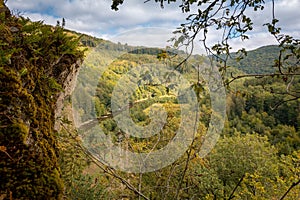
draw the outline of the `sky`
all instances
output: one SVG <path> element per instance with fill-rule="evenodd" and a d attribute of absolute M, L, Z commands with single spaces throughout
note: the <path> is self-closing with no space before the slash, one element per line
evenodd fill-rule
<path fill-rule="evenodd" d="M 7 5 L 13 12 L 29 18 L 34 21 L 43 21 L 47 24 L 56 25 L 57 21 L 62 21 L 63 17 L 66 22 L 66 28 L 72 30 L 116 42 L 126 43 L 130 45 L 141 45 L 155 47 L 163 47 L 172 44 L 167 40 L 174 36 L 172 32 L 184 22 L 188 14 L 182 13 L 178 3 L 167 5 L 162 10 L 159 3 L 155 3 L 153 0 L 144 4 L 144 0 L 127 0 L 119 7 L 119 11 L 115 11 L 111 10 L 111 0 L 8 0 Z M 234 50 L 244 47 L 248 50 L 254 49 L 264 45 L 276 44 L 275 39 L 267 33 L 267 29 L 263 24 L 271 21 L 272 16 L 270 0 L 266 0 L 265 10 L 257 12 L 247 12 L 254 19 L 254 30 L 249 35 L 251 39 L 241 42 L 241 39 L 235 39 L 230 43 Z M 300 39 L 300 0 L 276 0 L 275 15 L 280 20 L 279 24 L 282 28 L 282 32 Z M 208 44 L 214 44 L 220 40 L 220 33 L 212 30 L 208 39 Z M 196 43 L 196 53 L 204 53 L 203 48 L 200 43 Z"/>

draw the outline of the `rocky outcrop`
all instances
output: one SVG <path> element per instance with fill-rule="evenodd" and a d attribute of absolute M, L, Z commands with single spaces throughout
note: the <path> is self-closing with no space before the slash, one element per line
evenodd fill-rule
<path fill-rule="evenodd" d="M 58 131 L 60 130 L 60 117 L 62 117 L 62 111 L 64 107 L 64 102 L 66 98 L 70 97 L 71 94 L 75 88 L 79 71 L 79 66 L 80 66 L 82 62 L 81 60 L 78 60 L 74 63 L 71 62 L 67 65 L 70 65 L 68 69 L 61 72 L 62 73 L 57 74 L 57 82 L 61 85 L 63 90 L 57 96 L 57 98 L 55 110 L 55 122 L 54 129 Z M 58 65 L 60 64 L 59 62 Z"/>
<path fill-rule="evenodd" d="M 63 99 L 72 92 L 80 64 L 83 57 L 83 52 L 78 49 L 77 41 L 71 36 L 65 33 L 62 27 L 51 27 L 38 22 L 31 22 L 27 19 L 11 16 L 9 11 L 2 1 L 0 1 L 0 79 L 0 180 L 0 199 L 62 199 L 64 187 L 58 162 L 59 149 L 57 139 L 57 125 L 56 120 L 60 115 L 63 104 Z"/>

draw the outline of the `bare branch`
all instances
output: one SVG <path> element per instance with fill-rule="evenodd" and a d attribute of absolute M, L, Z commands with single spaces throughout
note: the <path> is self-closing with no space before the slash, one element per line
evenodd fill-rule
<path fill-rule="evenodd" d="M 228 85 L 234 81 L 238 79 L 240 79 L 250 77 L 260 78 L 267 77 L 285 76 L 300 76 L 300 73 L 283 73 L 285 74 L 280 73 L 276 73 L 262 74 L 246 74 L 235 76 L 234 77 L 232 73 L 231 74 L 232 79 L 225 84 Z"/>
<path fill-rule="evenodd" d="M 177 188 L 176 192 L 175 199 L 179 199 L 179 195 L 182 185 L 184 178 L 188 169 L 189 161 L 191 160 L 192 148 L 190 148 L 187 152 L 187 159 L 186 157 L 185 167 L 180 179 L 180 181 Z M 197 126 L 199 115 L 199 108 L 197 105 L 196 118 L 194 125 L 194 132 L 193 134 L 195 135 L 197 131 Z M 192 147 L 195 141 L 195 139 L 194 139 L 193 140 L 190 146 Z M 193 138 L 194 138 L 196 137 L 193 136 Z"/>
<path fill-rule="evenodd" d="M 300 179 L 296 182 L 292 183 L 292 184 L 280 199 L 281 200 L 283 200 L 291 190 L 299 184 L 300 184 Z"/>
<path fill-rule="evenodd" d="M 271 108 L 272 110 L 276 110 L 278 107 L 284 103 L 291 102 L 289 101 L 294 101 L 298 99 L 300 99 L 300 95 L 299 97 L 295 97 L 290 99 L 280 101 L 277 103 L 272 107 Z"/>
<path fill-rule="evenodd" d="M 229 200 L 233 199 L 234 198 L 234 194 L 237 189 L 243 180 L 245 176 L 245 174 L 242 175 L 244 176 L 242 176 L 237 184 L 231 193 L 228 199 Z"/>
<path fill-rule="evenodd" d="M 77 145 L 86 156 L 98 167 L 104 172 L 118 179 L 130 190 L 134 192 L 134 193 L 147 200 L 151 200 L 150 199 L 140 192 L 140 190 L 136 188 L 125 179 L 123 178 L 119 175 L 111 168 L 106 166 L 106 167 L 104 167 L 105 165 L 98 159 L 87 149 L 80 143 L 79 142 L 74 136 L 72 137 L 73 134 L 67 129 L 63 123 L 61 123 L 62 126 L 65 131 L 69 133 L 70 137 L 75 141 Z"/>

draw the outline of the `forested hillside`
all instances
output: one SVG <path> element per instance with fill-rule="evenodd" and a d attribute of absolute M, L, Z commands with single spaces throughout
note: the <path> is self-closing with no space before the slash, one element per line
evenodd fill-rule
<path fill-rule="evenodd" d="M 289 190 L 286 199 L 294 199 L 299 197 L 299 185 L 294 188 L 299 179 L 300 152 L 299 109 L 299 101 L 282 102 L 284 95 L 279 95 L 280 91 L 284 92 L 286 82 L 280 78 L 249 78 L 235 81 L 227 88 L 227 120 L 219 141 L 211 153 L 205 158 L 198 157 L 197 153 L 201 147 L 210 120 L 211 108 L 209 91 L 202 74 L 197 72 L 197 66 L 209 65 L 209 61 L 204 57 L 197 55 L 192 57 L 182 65 L 178 65 L 185 55 L 180 53 L 176 56 L 167 50 L 159 49 L 150 49 L 143 47 L 134 47 L 140 50 L 134 50 L 126 45 L 114 44 L 104 40 L 99 46 L 89 53 L 78 80 L 77 89 L 73 95 L 73 105 L 77 111 L 77 125 L 83 141 L 97 157 L 102 155 L 99 150 L 99 134 L 94 118 L 98 119 L 100 128 L 111 140 L 112 144 L 133 152 L 146 153 L 163 148 L 171 141 L 179 127 L 181 118 L 180 103 L 172 89 L 170 80 L 163 81 L 144 72 L 138 71 L 140 66 L 149 65 L 176 68 L 189 82 L 196 94 L 199 104 L 199 120 L 197 132 L 190 149 L 175 162 L 168 166 L 157 171 L 142 174 L 126 173 L 117 170 L 112 176 L 104 176 L 110 173 L 93 164 L 84 171 L 93 177 L 102 189 L 93 190 L 94 193 L 85 194 L 94 198 L 101 193 L 101 198 L 113 199 L 124 198 L 134 199 L 144 194 L 149 199 L 225 199 L 229 198 L 244 199 L 279 199 Z M 158 135 L 145 139 L 130 137 L 130 129 L 125 131 L 120 128 L 112 115 L 111 101 L 113 92 L 120 82 L 128 73 L 136 74 L 140 82 L 136 85 L 136 89 L 129 99 L 130 116 L 134 123 L 143 127 L 151 124 L 151 109 L 162 108 L 167 112 L 166 124 Z M 239 69 L 240 63 L 234 63 L 229 70 L 235 74 L 272 72 L 273 68 L 271 62 L 277 57 L 277 46 L 268 46 L 249 52 L 250 57 L 241 61 L 245 67 Z M 300 79 L 296 79 L 294 87 L 299 88 Z M 121 85 L 121 90 L 126 91 L 127 85 Z M 121 185 L 119 177 L 124 181 Z M 247 68 L 252 71 L 242 71 Z M 261 51 L 265 52 L 262 57 Z M 76 191 L 74 196 L 79 195 Z M 126 182 L 130 182 L 129 187 Z"/>
<path fill-rule="evenodd" d="M 228 65 L 236 68 L 248 74 L 258 74 L 271 73 L 276 71 L 276 68 L 272 65 L 274 65 L 274 59 L 278 58 L 280 50 L 279 46 L 271 45 L 270 46 L 266 46 L 250 51 L 247 52 L 247 56 L 246 56 L 238 62 L 234 59 L 237 55 L 235 53 L 231 53 L 232 57 L 233 58 L 228 61 Z"/>
<path fill-rule="evenodd" d="M 215 65 L 206 56 L 192 55 L 187 61 L 185 52 L 172 49 L 137 47 L 113 42 L 66 30 L 60 25 L 53 27 L 30 21 L 21 17 L 13 17 L 1 4 L 0 29 L 1 40 L 0 93 L 1 118 L 0 129 L 0 199 L 257 199 L 300 199 L 300 99 L 289 101 L 284 94 L 288 82 L 281 77 L 247 78 L 236 80 L 226 87 L 226 98 L 217 100 L 212 94 L 214 88 L 209 85 L 215 81 L 207 82 L 211 77 L 208 69 Z M 272 62 L 278 55 L 277 46 L 267 46 L 248 52 L 248 57 L 238 62 L 231 60 L 225 79 L 231 75 L 273 72 Z M 216 113 L 214 117 L 222 122 L 222 115 L 217 111 L 224 99 L 226 105 L 226 116 L 223 128 L 217 143 L 207 156 L 202 157 L 199 153 L 205 141 L 211 139 L 206 135 L 213 121 L 212 113 Z M 170 143 L 175 141 L 176 147 L 160 160 L 151 159 L 154 152 L 161 151 Z M 130 158 L 121 153 L 123 149 L 129 154 L 134 153 L 146 155 L 143 159 Z M 144 162 L 143 170 L 137 171 L 132 164 L 132 160 Z M 300 89 L 300 77 L 294 77 L 292 89 Z M 183 149 L 183 153 L 175 160 L 166 165 L 160 164 L 173 159 L 173 155 Z M 184 132 L 183 136 L 193 136 L 187 141 L 176 136 L 180 131 Z M 70 95 L 73 85 L 67 83 L 77 80 L 74 92 Z M 115 148 L 120 154 L 111 153 Z M 124 122 L 126 126 L 118 121 L 129 120 Z M 189 95 L 184 95 L 190 91 L 194 91 Z M 148 135 L 144 139 L 141 134 Z"/>

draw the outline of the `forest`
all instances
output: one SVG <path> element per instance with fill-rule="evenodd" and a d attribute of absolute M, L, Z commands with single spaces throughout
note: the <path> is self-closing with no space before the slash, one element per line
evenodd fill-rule
<path fill-rule="evenodd" d="M 192 56 L 187 63 L 178 67 L 178 63 L 184 58 L 183 52 L 177 52 L 174 58 L 174 52 L 161 49 L 151 49 L 143 47 L 136 47 L 139 51 L 134 50 L 129 46 L 112 43 L 108 41 L 101 41 L 98 47 L 90 52 L 79 75 L 77 85 L 71 101 L 76 110 L 79 130 L 85 145 L 92 154 L 97 155 L 94 159 L 104 161 L 99 156 L 95 141 L 99 132 L 93 126 L 91 119 L 98 119 L 100 127 L 105 135 L 109 135 L 114 145 L 131 151 L 149 153 L 154 149 L 159 150 L 175 137 L 175 132 L 179 128 L 182 117 L 180 107 L 182 106 L 176 97 L 174 85 L 158 78 L 145 71 L 134 73 L 140 75 L 137 80 L 142 80 L 129 98 L 129 108 L 130 116 L 133 122 L 141 126 L 148 126 L 151 122 L 151 107 L 162 106 L 167 113 L 166 124 L 158 135 L 144 139 L 132 137 L 127 133 L 133 130 L 122 130 L 118 125 L 117 119 L 110 115 L 112 94 L 122 76 L 132 72 L 141 65 L 154 63 L 158 67 L 165 66 L 177 69 L 188 80 L 196 95 L 199 103 L 199 122 L 196 134 L 191 146 L 180 158 L 170 165 L 153 172 L 141 173 L 125 173 L 121 171 L 111 177 L 107 176 L 105 170 L 101 169 L 94 164 L 83 170 L 84 174 L 90 178 L 90 186 L 95 184 L 94 180 L 101 183 L 98 188 L 87 193 L 91 199 L 99 197 L 110 199 L 134 199 L 141 195 L 133 190 L 124 190 L 119 184 L 118 176 L 127 181 L 149 199 L 280 199 L 291 186 L 299 180 L 299 150 L 300 146 L 299 121 L 299 101 L 282 102 L 283 96 L 277 93 L 284 91 L 286 82 L 280 78 L 247 78 L 234 81 L 226 90 L 226 118 L 224 128 L 216 145 L 207 157 L 201 158 L 198 154 L 209 125 L 212 110 L 208 87 L 202 77 L 204 72 L 198 76 L 199 72 L 195 65 L 209 65 L 208 59 L 199 55 Z M 275 59 L 279 52 L 278 46 L 267 46 L 250 52 L 247 58 L 248 67 L 243 71 L 242 65 L 246 65 L 246 61 L 237 63 L 232 61 L 232 68 L 226 75 L 249 73 L 253 69 L 258 74 L 273 70 L 269 59 Z M 299 195 L 299 185 L 289 192 L 285 199 L 297 199 Z M 293 87 L 299 88 L 300 78 Z M 121 90 L 126 91 L 127 85 L 121 85 Z M 79 195 L 82 190 L 78 190 L 73 197 Z M 118 57 L 109 60 L 107 55 Z M 263 57 L 259 51 L 264 51 Z M 82 122 L 91 122 L 86 124 Z"/>
<path fill-rule="evenodd" d="M 153 48 L 117 43 L 64 29 L 63 22 L 54 27 L 38 22 L 32 22 L 26 18 L 13 16 L 1 4 L 0 51 L 1 60 L 0 71 L 0 199 L 150 199 L 258 199 L 287 199 L 294 200 L 300 198 L 300 99 L 288 99 L 286 92 L 287 84 L 291 91 L 300 91 L 300 77 L 261 76 L 261 74 L 277 72 L 273 62 L 281 54 L 279 46 L 272 45 L 249 51 L 244 59 L 235 59 L 236 53 L 232 53 L 232 58 L 228 60 L 228 67 L 222 76 L 214 76 L 209 69 L 213 68 L 218 70 L 222 66 L 214 58 L 199 54 L 188 55 L 183 51 L 170 48 Z M 208 132 L 213 131 L 217 123 L 223 123 L 208 153 L 202 154 L 204 145 L 210 140 Z M 73 92 L 66 94 L 71 86 L 65 83 L 78 71 L 78 76 Z M 171 143 L 176 144 L 159 159 L 154 158 L 156 152 L 161 152 Z M 216 88 L 218 95 L 214 96 L 214 90 L 219 77 L 227 85 Z M 61 109 L 57 117 L 58 100 L 63 98 Z M 292 58 L 287 58 L 287 63 L 296 63 Z"/>

